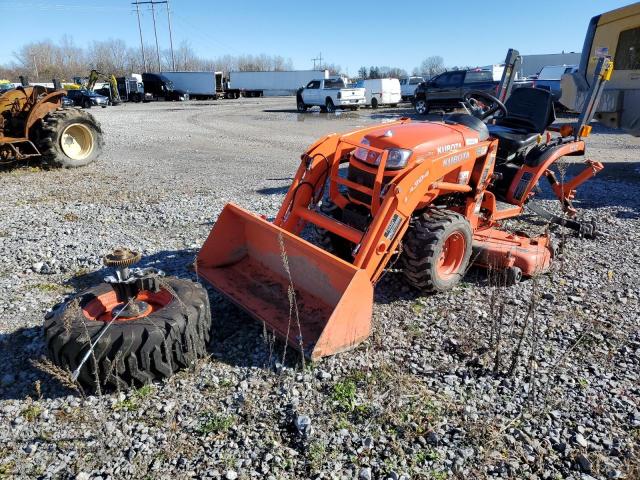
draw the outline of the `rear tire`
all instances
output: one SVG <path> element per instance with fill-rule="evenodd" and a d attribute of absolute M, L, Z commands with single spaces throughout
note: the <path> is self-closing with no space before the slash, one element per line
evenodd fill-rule
<path fill-rule="evenodd" d="M 94 357 L 97 364 L 97 375 L 101 386 L 111 388 L 129 385 L 139 385 L 169 377 L 178 370 L 189 366 L 196 360 L 206 355 L 206 345 L 210 339 L 211 317 L 208 296 L 205 289 L 195 282 L 166 276 L 165 281 L 173 290 L 178 298 L 172 297 L 166 305 L 142 318 L 112 322 L 109 327 L 94 347 L 94 352 L 80 369 L 79 382 L 90 388 L 96 388 L 96 368 Z M 83 292 L 77 297 L 79 301 L 77 308 L 68 302 L 56 310 L 45 321 L 45 335 L 50 356 L 55 364 L 71 371 L 77 368 L 89 348 L 89 337 L 93 343 L 107 323 L 100 320 L 90 320 L 82 309 L 97 298 L 113 291 L 108 284 L 102 283 Z"/>
<path fill-rule="evenodd" d="M 430 107 L 428 102 L 424 99 L 419 99 L 415 101 L 414 108 L 417 114 L 421 115 L 425 115 L 429 113 Z"/>
<path fill-rule="evenodd" d="M 439 292 L 449 290 L 455 286 L 464 276 L 469 262 L 472 250 L 472 232 L 469 222 L 460 214 L 446 210 L 429 209 L 412 220 L 412 224 L 406 234 L 403 243 L 403 252 L 401 258 L 404 276 L 409 284 L 424 292 Z"/>
<path fill-rule="evenodd" d="M 378 100 L 376 98 L 372 98 L 371 103 L 371 108 L 373 109 L 377 109 L 378 107 Z"/>
<path fill-rule="evenodd" d="M 57 110 L 51 113 L 43 119 L 37 131 L 37 145 L 45 161 L 59 167 L 74 168 L 91 164 L 100 154 L 103 147 L 102 131 L 99 124 L 92 115 L 87 112 L 73 108 Z"/>

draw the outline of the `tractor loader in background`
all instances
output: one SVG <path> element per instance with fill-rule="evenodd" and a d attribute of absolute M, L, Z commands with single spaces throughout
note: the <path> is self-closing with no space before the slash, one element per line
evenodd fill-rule
<path fill-rule="evenodd" d="M 108 92 L 103 92 L 108 94 L 107 96 L 111 105 L 119 105 L 122 101 L 119 92 L 116 77 L 112 74 L 105 74 L 94 69 L 90 72 L 87 84 L 85 88 L 90 91 L 93 91 L 96 85 L 97 81 L 101 79 L 105 80 L 108 85 Z"/>
<path fill-rule="evenodd" d="M 8 165 L 16 162 L 38 157 L 53 165 L 61 167 L 79 167 L 89 164 L 99 156 L 102 148 L 102 132 L 98 123 L 92 115 L 74 108 L 62 108 L 62 99 L 67 93 L 59 88 L 50 89 L 40 86 L 23 86 L 0 93 L 0 165 Z"/>
<path fill-rule="evenodd" d="M 556 120 L 550 92 L 533 88 L 511 89 L 518 52 L 510 50 L 497 98 L 485 92 L 468 92 L 464 103 L 467 113 L 453 113 L 436 122 L 416 122 L 404 119 L 347 133 L 327 135 L 308 148 L 273 223 L 234 204 L 226 204 L 197 257 L 197 274 L 311 360 L 351 349 L 370 335 L 374 286 L 391 262 L 401 267 L 407 284 L 426 292 L 446 291 L 459 283 L 470 263 L 503 271 L 510 283 L 547 271 L 554 253 L 548 234 L 533 237 L 503 229 L 502 221 L 521 216 L 540 179 L 546 176 L 568 217 L 576 214 L 571 202 L 577 187 L 604 167 L 598 162 L 587 161 L 583 171 L 565 184 L 558 181 L 549 167 L 564 156 L 583 155 L 591 121 L 604 84 L 612 71 L 612 61 L 603 57 L 598 63 L 585 109 L 576 123 L 550 126 Z M 319 247 L 300 237 L 307 223 L 314 225 L 321 239 Z M 559 219 L 560 223 L 593 235 L 591 226 Z"/>

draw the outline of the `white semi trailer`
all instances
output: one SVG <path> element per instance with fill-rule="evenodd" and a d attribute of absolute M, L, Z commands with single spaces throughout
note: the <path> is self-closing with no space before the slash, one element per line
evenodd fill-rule
<path fill-rule="evenodd" d="M 207 72 L 201 71 L 199 72 L 161 72 L 161 74 L 173 83 L 173 88 L 187 93 L 190 99 L 213 99 L 217 98 L 216 72 Z"/>
<path fill-rule="evenodd" d="M 235 71 L 229 73 L 229 80 L 225 87 L 225 92 L 227 97 L 236 98 L 243 96 L 249 97 L 272 96 L 281 96 L 294 95 L 299 88 L 303 87 L 313 80 L 325 79 L 329 78 L 329 74 L 328 70 L 299 70 L 295 71 Z"/>

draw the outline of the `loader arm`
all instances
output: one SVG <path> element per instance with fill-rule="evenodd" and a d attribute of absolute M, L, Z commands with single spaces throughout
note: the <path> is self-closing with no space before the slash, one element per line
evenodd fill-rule
<path fill-rule="evenodd" d="M 353 265 L 366 272 L 373 284 L 379 279 L 390 259 L 396 252 L 412 216 L 421 204 L 430 204 L 433 199 L 451 192 L 474 192 L 464 209 L 471 211 L 467 218 L 476 218 L 488 180 L 493 170 L 497 141 L 489 141 L 430 158 L 414 168 L 395 178 L 393 182 L 383 186 L 382 179 L 387 158 L 386 152 L 370 146 L 363 146 L 354 139 L 361 138 L 369 129 L 363 129 L 345 136 L 329 135 L 312 145 L 302 157 L 302 161 L 274 224 L 294 234 L 299 234 L 309 222 L 344 238 L 356 244 Z M 340 192 L 339 185 L 356 189 L 371 196 L 373 202 L 370 206 L 373 220 L 364 232 L 317 212 L 315 206 L 322 197 L 327 179 L 329 182 L 329 195 L 334 203 L 342 208 L 355 199 L 348 199 Z M 382 155 L 377 171 L 374 188 L 364 187 L 339 176 L 338 170 L 341 163 L 358 162 L 350 156 L 357 147 Z M 482 177 L 473 185 L 441 181 L 453 172 L 461 170 L 473 171 L 478 160 L 478 151 L 482 151 Z M 449 163 L 451 158 L 464 160 Z M 470 220 L 475 228 L 477 220 Z"/>

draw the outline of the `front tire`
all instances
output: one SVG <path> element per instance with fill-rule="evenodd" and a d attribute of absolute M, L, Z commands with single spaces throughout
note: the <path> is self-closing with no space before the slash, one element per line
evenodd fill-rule
<path fill-rule="evenodd" d="M 410 227 L 405 236 L 403 243 L 402 263 L 404 276 L 409 284 L 424 292 L 440 292 L 450 290 L 464 277 L 471 256 L 473 235 L 470 224 L 462 215 L 448 210 L 430 209 L 413 219 Z"/>
<path fill-rule="evenodd" d="M 354 245 L 344 238 L 339 236 L 320 227 L 314 225 L 318 241 L 319 246 L 328 252 L 332 253 L 341 258 L 348 261 L 352 261 L 352 252 Z M 321 214 L 338 221 L 342 221 L 342 210 L 334 203 L 329 199 L 324 199 L 319 208 Z"/>
<path fill-rule="evenodd" d="M 102 131 L 99 124 L 92 115 L 84 111 L 73 108 L 53 111 L 43 119 L 37 132 L 37 145 L 45 161 L 59 167 L 76 168 L 90 164 L 100 155 L 103 145 Z"/>
<path fill-rule="evenodd" d="M 332 113 L 336 111 L 336 109 L 332 99 L 328 98 L 326 101 L 325 108 L 327 112 Z"/>
<path fill-rule="evenodd" d="M 304 104 L 304 102 L 300 100 L 298 100 L 297 105 L 297 111 L 301 113 L 302 113 L 306 112 L 308 108 L 306 104 Z"/>
<path fill-rule="evenodd" d="M 417 114 L 421 115 L 425 115 L 428 114 L 430 107 L 428 103 L 425 99 L 419 99 L 415 101 L 414 108 Z"/>

